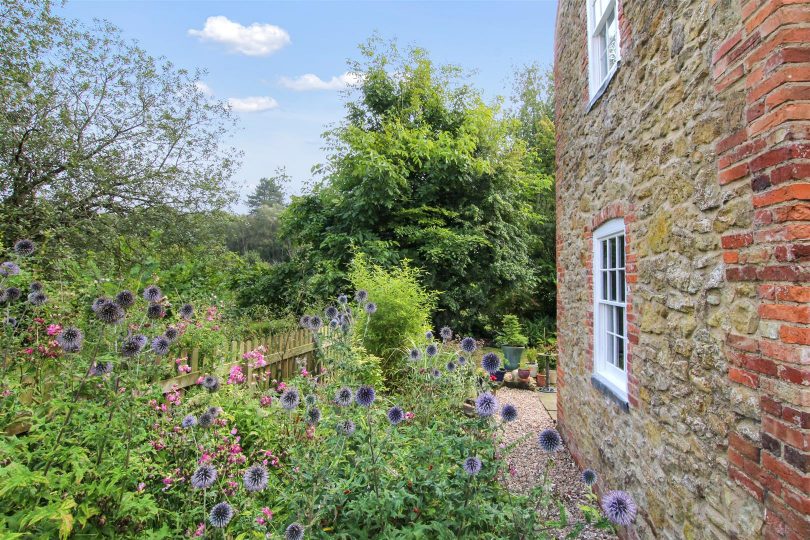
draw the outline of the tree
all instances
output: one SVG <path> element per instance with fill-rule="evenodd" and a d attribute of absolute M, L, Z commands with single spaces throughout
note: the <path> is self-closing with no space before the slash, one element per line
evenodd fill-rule
<path fill-rule="evenodd" d="M 117 28 L 103 21 L 90 28 L 53 16 L 49 1 L 11 0 L 3 4 L 0 28 L 4 51 L 0 56 L 0 173 L 0 226 L 6 242 L 23 235 L 36 235 L 47 229 L 88 230 L 98 226 L 102 217 L 124 220 L 136 213 L 167 207 L 188 215 L 223 208 L 235 199 L 230 180 L 240 155 L 222 144 L 233 121 L 228 106 L 203 94 L 196 85 L 202 73 L 178 69 L 165 60 L 153 58 L 137 46 L 123 40 Z"/>
<path fill-rule="evenodd" d="M 247 203 L 251 214 L 255 213 L 263 206 L 271 207 L 284 205 L 285 197 L 284 185 L 289 183 L 291 179 L 284 168 L 278 168 L 273 176 L 261 178 L 253 193 L 247 197 Z"/>

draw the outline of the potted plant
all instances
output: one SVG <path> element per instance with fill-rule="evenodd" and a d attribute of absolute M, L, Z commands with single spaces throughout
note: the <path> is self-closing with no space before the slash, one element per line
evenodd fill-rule
<path fill-rule="evenodd" d="M 535 378 L 538 373 L 538 364 L 537 360 L 538 356 L 538 352 L 536 348 L 529 348 L 525 350 L 525 355 L 527 366 L 530 371 L 529 378 Z"/>
<path fill-rule="evenodd" d="M 518 375 L 519 379 L 528 379 L 531 372 L 525 359 L 522 359 L 519 363 L 518 371 Z"/>
<path fill-rule="evenodd" d="M 500 330 L 497 335 L 497 343 L 501 348 L 505 358 L 505 370 L 513 370 L 519 367 L 528 339 L 522 332 L 521 325 L 516 315 L 505 315 L 502 320 L 502 325 Z"/>

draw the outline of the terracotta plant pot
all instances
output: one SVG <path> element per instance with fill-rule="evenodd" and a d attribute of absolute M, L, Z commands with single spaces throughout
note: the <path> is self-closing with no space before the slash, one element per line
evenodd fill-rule
<path fill-rule="evenodd" d="M 530 376 L 530 369 L 518 369 L 518 377 L 521 379 L 528 379 Z"/>
<path fill-rule="evenodd" d="M 539 372 L 536 376 L 536 383 L 538 387 L 545 387 L 546 385 L 546 379 L 545 374 L 541 374 Z"/>

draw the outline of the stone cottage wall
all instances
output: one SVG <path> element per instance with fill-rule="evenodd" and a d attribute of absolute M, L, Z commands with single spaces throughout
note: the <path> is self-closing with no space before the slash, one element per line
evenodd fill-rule
<path fill-rule="evenodd" d="M 557 85 L 558 327 L 560 349 L 558 411 L 561 431 L 577 461 L 602 473 L 598 490 L 625 489 L 632 493 L 641 509 L 635 526 L 622 534 L 629 538 L 810 538 L 810 201 L 810 0 L 620 0 L 621 65 L 603 96 L 589 109 L 585 0 L 559 0 L 555 68 Z M 624 409 L 592 386 L 592 323 L 591 232 L 608 218 L 625 218 L 627 238 L 629 408 Z"/>

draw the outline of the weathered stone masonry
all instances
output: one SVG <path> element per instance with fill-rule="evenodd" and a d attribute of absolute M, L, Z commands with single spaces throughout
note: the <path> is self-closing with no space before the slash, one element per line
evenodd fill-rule
<path fill-rule="evenodd" d="M 556 43 L 558 255 L 559 415 L 561 430 L 577 461 L 602 473 L 598 489 L 627 489 L 641 508 L 635 527 L 622 533 L 629 538 L 810 538 L 810 0 L 620 0 L 621 64 L 603 96 L 589 109 L 585 0 L 559 0 Z M 592 231 L 614 216 L 625 218 L 628 295 L 628 411 L 607 397 L 591 384 L 593 342 Z"/>

